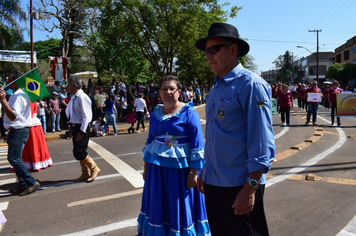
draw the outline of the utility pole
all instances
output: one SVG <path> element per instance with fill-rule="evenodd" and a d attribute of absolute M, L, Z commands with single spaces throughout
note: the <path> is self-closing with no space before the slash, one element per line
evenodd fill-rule
<path fill-rule="evenodd" d="M 315 30 L 315 29 L 313 30 L 309 30 L 309 32 L 313 32 L 315 33 L 316 31 L 317 35 L 317 45 L 316 60 L 317 64 L 316 75 L 317 76 L 316 79 L 319 87 L 319 32 L 322 32 L 321 28 L 320 30 Z"/>
<path fill-rule="evenodd" d="M 33 54 L 34 50 L 33 45 L 33 15 L 32 0 L 30 0 L 30 14 L 29 12 L 30 18 L 30 38 L 31 54 L 31 69 L 35 68 L 34 67 L 34 61 Z"/>

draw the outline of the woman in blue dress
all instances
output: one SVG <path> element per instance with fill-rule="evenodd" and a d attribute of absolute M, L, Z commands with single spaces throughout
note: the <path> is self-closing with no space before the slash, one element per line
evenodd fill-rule
<path fill-rule="evenodd" d="M 144 170 L 143 177 L 145 181 L 142 198 L 141 212 L 138 218 L 138 236 L 181 236 L 210 235 L 210 231 L 207 219 L 205 207 L 204 196 L 196 189 L 197 177 L 204 163 L 204 142 L 200 118 L 196 111 L 187 104 L 177 101 L 181 92 L 181 86 L 178 77 L 170 75 L 163 77 L 160 81 L 160 95 L 164 104 L 158 105 L 152 113 L 150 119 L 149 133 L 147 141 L 143 150 L 144 154 Z"/>

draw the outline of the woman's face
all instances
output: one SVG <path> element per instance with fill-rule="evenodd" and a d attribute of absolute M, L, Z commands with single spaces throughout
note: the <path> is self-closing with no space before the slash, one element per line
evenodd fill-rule
<path fill-rule="evenodd" d="M 177 102 L 180 95 L 181 91 L 178 87 L 176 82 L 172 80 L 172 81 L 163 81 L 160 90 L 160 94 L 161 98 L 163 101 L 163 103 L 170 102 Z"/>

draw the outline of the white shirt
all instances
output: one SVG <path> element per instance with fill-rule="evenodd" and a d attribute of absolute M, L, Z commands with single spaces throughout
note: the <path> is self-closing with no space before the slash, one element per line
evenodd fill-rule
<path fill-rule="evenodd" d="M 85 133 L 88 126 L 92 119 L 92 116 L 91 101 L 87 94 L 84 93 L 82 89 L 80 89 L 76 94 L 72 96 L 70 100 L 66 109 L 66 114 L 72 124 L 81 124 L 80 130 Z"/>
<path fill-rule="evenodd" d="M 136 107 L 136 112 L 143 112 L 146 110 L 144 109 L 146 106 L 145 100 L 141 98 L 137 98 L 136 100 L 135 98 L 134 105 L 135 109 Z"/>
<path fill-rule="evenodd" d="M 29 98 L 24 93 L 21 89 L 17 89 L 10 97 L 8 103 L 9 105 L 12 109 L 15 116 L 16 117 L 14 121 L 11 121 L 7 116 L 5 112 L 4 114 L 4 118 L 3 122 L 6 129 L 8 129 L 11 127 L 15 129 L 19 129 L 32 126 L 31 125 L 31 110 Z"/>
<path fill-rule="evenodd" d="M 126 107 L 127 103 L 126 98 L 124 97 L 122 97 L 121 100 L 122 109 L 127 109 L 127 105 Z"/>

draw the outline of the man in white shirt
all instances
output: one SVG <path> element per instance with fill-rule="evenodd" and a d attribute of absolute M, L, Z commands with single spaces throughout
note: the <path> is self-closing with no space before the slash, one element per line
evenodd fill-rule
<path fill-rule="evenodd" d="M 147 131 L 146 130 L 144 122 L 144 116 L 145 112 L 148 113 L 148 112 L 145 100 L 143 98 L 143 94 L 141 93 L 139 93 L 137 99 L 135 99 L 134 104 L 137 120 L 137 124 L 136 133 L 140 133 L 139 128 L 141 123 L 142 125 L 143 131 Z"/>
<path fill-rule="evenodd" d="M 82 85 L 82 80 L 77 76 L 71 76 L 68 80 L 68 84 L 67 89 L 69 93 L 73 94 L 73 95 L 66 109 L 66 113 L 70 123 L 71 124 L 70 135 L 72 137 L 73 149 L 73 154 L 76 159 L 80 161 L 80 164 L 82 169 L 82 173 L 80 177 L 73 181 L 78 181 L 87 180 L 87 182 L 92 182 L 96 178 L 100 171 L 93 159 L 88 155 L 87 151 L 90 134 L 90 124 L 92 117 L 91 101 L 87 94 L 81 89 Z"/>
<path fill-rule="evenodd" d="M 9 130 L 7 138 L 8 150 L 8 161 L 14 169 L 19 183 L 19 187 L 15 189 L 10 189 L 9 192 L 13 194 L 18 194 L 22 196 L 35 192 L 40 185 L 32 176 L 23 163 L 22 152 L 29 135 L 29 128 L 31 125 L 31 111 L 29 98 L 23 92 L 15 83 L 10 83 L 20 77 L 22 75 L 17 71 L 15 71 L 10 73 L 8 80 L 8 87 L 14 91 L 13 95 L 11 95 L 8 102 L 6 99 L 6 92 L 0 87 L 0 101 L 4 111 L 4 127 Z"/>

